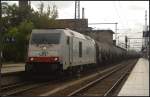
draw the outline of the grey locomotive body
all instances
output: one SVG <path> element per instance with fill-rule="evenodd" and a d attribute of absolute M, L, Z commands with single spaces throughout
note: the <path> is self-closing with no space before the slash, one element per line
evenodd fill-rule
<path fill-rule="evenodd" d="M 70 68 L 87 64 L 96 64 L 96 56 L 95 41 L 91 38 L 87 36 L 81 34 L 77 32 L 67 29 L 44 29 L 38 30 L 40 29 L 36 30 L 33 30 L 31 36 L 29 44 L 28 54 L 28 58 L 26 64 L 26 71 L 30 71 L 47 72 L 60 70 L 61 71 L 66 70 Z"/>

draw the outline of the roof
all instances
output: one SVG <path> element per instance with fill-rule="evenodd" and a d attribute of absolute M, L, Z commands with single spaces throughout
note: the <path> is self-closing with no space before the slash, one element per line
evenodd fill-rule
<path fill-rule="evenodd" d="M 88 19 L 56 19 L 56 21 L 88 21 Z"/>
<path fill-rule="evenodd" d="M 97 33 L 102 32 L 109 32 L 113 34 L 115 33 L 111 30 L 90 30 L 93 32 L 99 32 Z"/>
<path fill-rule="evenodd" d="M 63 29 L 65 28 L 61 28 L 57 29 L 53 28 L 54 29 L 34 29 L 33 28 L 32 33 L 64 33 L 69 36 L 72 36 L 77 37 L 82 39 L 93 40 L 92 38 L 86 35 L 84 35 L 78 32 L 71 30 L 67 28 Z"/>
<path fill-rule="evenodd" d="M 127 51 L 127 50 L 123 48 L 116 45 L 113 45 L 116 47 L 122 50 Z"/>
<path fill-rule="evenodd" d="M 68 29 L 63 29 L 65 30 L 69 30 L 65 33 L 67 34 L 71 34 L 69 35 L 80 38 L 90 40 L 94 40 L 92 38 L 86 35 L 84 35 L 78 32 Z M 69 32 L 71 33 L 68 33 Z"/>
<path fill-rule="evenodd" d="M 32 33 L 51 33 L 52 30 L 53 33 L 62 32 L 63 29 L 34 29 L 33 28 Z M 51 30 L 51 31 L 50 32 L 50 30 Z"/>

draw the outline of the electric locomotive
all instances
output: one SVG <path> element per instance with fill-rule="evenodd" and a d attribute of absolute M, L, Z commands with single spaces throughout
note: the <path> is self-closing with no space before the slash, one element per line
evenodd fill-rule
<path fill-rule="evenodd" d="M 25 67 L 25 70 L 28 72 L 44 72 L 49 73 L 47 72 L 63 71 L 76 67 L 89 64 L 96 64 L 96 56 L 95 41 L 91 38 L 88 36 L 86 36 L 77 32 L 73 31 L 69 29 L 34 29 L 31 34 L 30 41 L 29 40 L 28 56 Z"/>

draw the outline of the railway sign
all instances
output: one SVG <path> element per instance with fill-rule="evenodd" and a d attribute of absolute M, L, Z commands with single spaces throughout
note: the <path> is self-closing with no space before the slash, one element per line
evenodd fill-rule
<path fill-rule="evenodd" d="M 15 43 L 16 42 L 16 38 L 14 37 L 5 37 L 4 40 L 5 43 Z"/>

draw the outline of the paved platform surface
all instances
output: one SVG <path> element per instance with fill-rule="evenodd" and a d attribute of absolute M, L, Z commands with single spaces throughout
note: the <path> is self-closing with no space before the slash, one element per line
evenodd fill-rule
<path fill-rule="evenodd" d="M 24 71 L 25 69 L 25 63 L 18 63 L 14 64 L 6 64 L 2 65 L 2 68 L 1 73 L 8 73 L 13 72 Z"/>
<path fill-rule="evenodd" d="M 149 61 L 147 59 L 141 58 L 140 58 L 135 66 L 132 71 L 124 85 L 120 91 L 118 95 L 119 96 L 149 96 Z"/>

